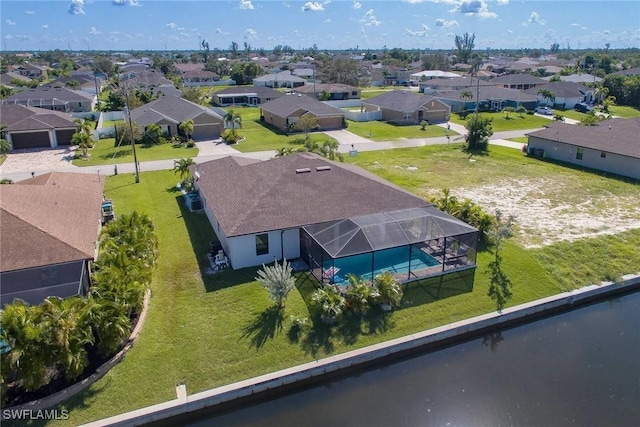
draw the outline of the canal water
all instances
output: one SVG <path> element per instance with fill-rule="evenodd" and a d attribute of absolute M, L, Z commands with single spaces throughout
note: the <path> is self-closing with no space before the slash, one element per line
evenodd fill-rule
<path fill-rule="evenodd" d="M 215 426 L 367 426 L 611 426 L 640 426 L 640 293 L 636 292 L 531 323 L 497 332 L 489 336 L 464 342 L 451 347 L 421 355 L 323 384 L 285 396 L 219 415 L 204 414 L 190 424 L 194 427 Z"/>

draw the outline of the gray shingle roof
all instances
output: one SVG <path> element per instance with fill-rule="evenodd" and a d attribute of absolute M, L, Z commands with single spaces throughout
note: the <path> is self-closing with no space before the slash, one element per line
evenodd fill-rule
<path fill-rule="evenodd" d="M 295 112 L 301 109 L 319 117 L 344 116 L 344 113 L 339 109 L 328 105 L 319 101 L 312 97 L 292 94 L 286 95 L 261 105 L 261 109 L 272 113 L 280 117 L 288 117 Z"/>
<path fill-rule="evenodd" d="M 224 232 L 228 237 L 289 228 L 295 228 L 305 225 L 362 215 L 414 207 L 429 206 L 430 203 L 356 166 L 346 163 L 333 162 L 314 154 L 300 153 L 261 162 L 248 163 L 233 157 L 226 157 L 197 165 L 200 176 L 198 183 L 201 193 L 211 207 Z M 297 169 L 309 168 L 310 172 L 296 173 Z M 329 166 L 330 170 L 315 170 L 323 166 Z"/>
<path fill-rule="evenodd" d="M 0 228 L 2 236 L 0 240 L 0 271 L 10 271 L 27 268 L 93 258 L 96 246 L 100 224 L 104 181 L 94 174 L 57 173 L 43 175 L 11 185 L 0 185 Z"/>
<path fill-rule="evenodd" d="M 361 102 L 366 105 L 374 105 L 391 110 L 403 112 L 413 112 L 424 106 L 424 105 L 434 97 L 417 94 L 415 92 L 407 91 L 390 91 L 363 101 Z"/>
<path fill-rule="evenodd" d="M 588 92 L 593 90 L 579 83 L 559 81 L 561 82 L 552 82 L 537 86 L 533 88 L 525 90 L 524 92 L 533 95 L 537 95 L 537 92 L 542 89 L 546 89 L 552 91 L 558 98 L 573 98 L 582 96 Z"/>
<path fill-rule="evenodd" d="M 41 86 L 33 89 L 26 90 L 5 98 L 1 103 L 12 104 L 16 102 L 20 103 L 29 101 L 34 105 L 41 101 L 50 103 L 54 100 L 61 102 L 85 102 L 93 100 L 95 95 L 80 91 L 72 90 L 64 88 L 56 88 L 45 86 Z"/>
<path fill-rule="evenodd" d="M 611 119 L 601 122 L 596 126 L 583 126 L 566 124 L 554 122 L 544 129 L 528 134 L 528 136 L 559 142 L 576 146 L 594 149 L 640 159 L 640 117 L 625 119 Z"/>
<path fill-rule="evenodd" d="M 75 128 L 76 126 L 70 114 L 44 109 L 33 107 L 28 107 L 18 104 L 10 104 L 8 105 L 0 105 L 0 115 L 2 122 L 7 128 L 8 131 L 42 130 L 44 129 L 48 130 L 52 128 Z"/>
<path fill-rule="evenodd" d="M 543 84 L 547 82 L 543 79 L 529 74 L 508 74 L 496 77 L 490 80 L 491 83 L 503 85 L 505 84 L 509 85 L 526 84 Z"/>
<path fill-rule="evenodd" d="M 480 86 L 478 96 L 475 89 L 465 89 L 471 91 L 473 95 L 473 98 L 467 102 L 475 102 L 476 99 L 485 100 L 511 100 L 519 102 L 533 102 L 537 101 L 537 96 L 526 93 L 524 91 L 513 89 L 509 89 L 496 86 Z M 458 101 L 462 101 L 461 94 L 466 90 L 458 90 L 456 91 L 449 91 L 440 93 L 435 97 L 440 98 Z"/>
<path fill-rule="evenodd" d="M 158 99 L 134 109 L 131 112 L 132 119 L 141 125 L 145 125 L 155 123 L 164 117 L 168 118 L 171 122 L 179 123 L 196 117 L 204 113 L 211 116 L 221 123 L 223 118 L 209 109 L 179 97 L 162 97 Z"/>

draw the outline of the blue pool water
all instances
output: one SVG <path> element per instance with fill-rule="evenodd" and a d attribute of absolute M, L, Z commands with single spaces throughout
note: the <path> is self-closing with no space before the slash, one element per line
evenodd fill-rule
<path fill-rule="evenodd" d="M 373 261 L 373 277 L 385 271 L 396 273 L 408 274 L 410 270 L 413 271 L 439 265 L 438 261 L 422 251 L 416 248 L 409 249 L 409 247 L 401 247 L 383 250 L 376 252 L 374 256 L 370 253 L 357 255 L 349 257 L 334 260 L 334 266 L 339 269 L 338 274 L 334 278 L 334 282 L 339 282 L 345 279 L 348 274 L 353 274 L 366 280 L 372 279 L 372 259 Z M 325 270 L 331 266 L 328 262 L 325 266 Z"/>

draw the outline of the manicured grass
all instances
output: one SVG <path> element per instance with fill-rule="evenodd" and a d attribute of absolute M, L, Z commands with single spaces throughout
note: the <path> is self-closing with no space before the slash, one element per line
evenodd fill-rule
<path fill-rule="evenodd" d="M 182 206 L 182 197 L 174 189 L 176 178 L 171 171 L 143 172 L 140 184 L 134 184 L 131 174 L 107 177 L 105 194 L 112 199 L 117 213 L 137 210 L 148 214 L 154 222 L 160 242 L 159 264 L 152 285 L 152 298 L 148 318 L 139 340 L 123 361 L 87 391 L 63 404 L 72 418 L 51 425 L 74 425 L 175 398 L 175 384 L 185 382 L 189 394 L 411 333 L 495 310 L 495 305 L 488 297 L 490 251 L 479 251 L 474 286 L 461 275 L 441 283 L 437 280 L 410 285 L 402 308 L 387 315 L 380 314 L 347 322 L 332 328 L 320 326 L 296 339 L 290 335 L 290 315 L 310 316 L 306 301 L 317 284 L 304 273 L 298 276 L 297 289 L 291 293 L 282 316 L 272 310 L 266 293 L 255 280 L 256 268 L 222 272 L 212 276 L 203 276 L 200 271 L 207 263 L 205 254 L 214 233 L 204 215 L 186 211 Z M 576 193 L 580 200 L 596 198 L 604 192 L 616 194 L 638 194 L 639 186 L 524 157 L 516 150 L 492 146 L 490 155 L 469 163 L 468 156 L 455 146 L 428 146 L 419 148 L 360 153 L 349 160 L 418 194 L 436 194 L 444 187 L 499 181 L 506 178 L 545 177 L 552 184 L 542 190 L 541 197 L 565 197 L 575 203 L 570 195 Z M 514 285 L 510 306 L 585 285 L 598 277 L 614 277 L 635 270 L 640 263 L 640 229 L 615 236 L 558 244 L 537 250 L 526 250 L 512 240 L 506 242 L 503 251 L 503 270 Z M 405 171 L 408 164 L 418 165 L 418 171 Z M 556 187 L 566 196 L 559 196 L 551 187 Z"/>
<path fill-rule="evenodd" d="M 573 110 L 564 110 L 554 109 L 554 114 L 559 114 L 566 118 L 572 119 L 580 121 L 585 115 L 585 113 L 580 112 Z"/>
<path fill-rule="evenodd" d="M 635 107 L 625 106 L 610 106 L 609 109 L 610 114 L 621 117 L 625 118 L 640 117 L 640 109 Z"/>
<path fill-rule="evenodd" d="M 360 136 L 376 141 L 384 141 L 411 138 L 425 138 L 441 136 L 445 136 L 447 132 L 444 128 L 434 125 L 429 125 L 423 132 L 420 125 L 395 125 L 380 121 L 364 122 L 354 122 L 349 120 L 347 130 Z M 449 135 L 453 136 L 458 134 L 450 129 Z"/>
<path fill-rule="evenodd" d="M 552 120 L 533 115 L 525 114 L 521 117 L 516 113 L 509 113 L 509 118 L 508 120 L 503 112 L 481 112 L 480 116 L 492 119 L 492 128 L 494 132 L 539 128 L 549 124 Z M 450 121 L 458 124 L 465 125 L 466 121 L 460 118 L 460 116 L 456 113 L 452 113 Z"/>
<path fill-rule="evenodd" d="M 521 143 L 528 143 L 528 137 L 517 137 L 513 138 L 509 138 L 508 140 Z"/>
<path fill-rule="evenodd" d="M 377 88 L 373 89 L 362 89 L 361 92 L 361 99 L 367 99 L 380 95 L 389 91 L 391 90 L 389 89 L 384 89 Z"/>
<path fill-rule="evenodd" d="M 265 123 L 260 121 L 260 109 L 257 107 L 233 107 L 233 111 L 241 116 L 242 122 L 242 128 L 238 130 L 238 134 L 246 139 L 237 144 L 232 145 L 233 148 L 241 152 L 250 152 L 271 150 L 275 150 L 285 147 L 297 148 L 304 144 L 300 141 L 306 137 L 301 133 L 296 133 L 289 135 Z M 333 140 L 333 138 L 319 132 L 310 134 L 310 138 L 315 141 L 320 142 L 327 140 Z M 229 111 L 230 107 L 225 109 Z"/>
<path fill-rule="evenodd" d="M 6 160 L 7 156 L 6 154 L 0 154 L 0 165 L 2 165 L 5 160 Z"/>
<path fill-rule="evenodd" d="M 90 157 L 86 160 L 82 158 L 82 154 L 80 150 L 76 150 L 76 154 L 72 163 L 77 166 L 111 165 L 116 164 L 133 162 L 133 150 L 130 144 L 123 143 L 120 147 L 115 147 L 115 138 L 106 138 L 98 141 L 88 153 Z M 167 143 L 158 145 L 148 146 L 136 144 L 136 155 L 139 162 L 156 160 L 186 158 L 189 157 L 196 157 L 198 153 L 198 147 L 188 148 Z"/>
<path fill-rule="evenodd" d="M 124 120 L 114 120 L 106 121 L 107 120 L 103 121 L 103 128 L 111 128 L 116 126 L 116 125 L 124 123 Z"/>

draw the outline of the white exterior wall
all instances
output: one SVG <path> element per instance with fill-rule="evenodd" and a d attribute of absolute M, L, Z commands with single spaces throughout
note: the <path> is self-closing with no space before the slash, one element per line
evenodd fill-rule
<path fill-rule="evenodd" d="M 640 179 L 640 158 L 634 158 L 606 152 L 606 157 L 601 157 L 601 153 L 605 150 L 596 150 L 589 148 L 584 148 L 582 160 L 576 158 L 578 147 L 570 144 L 532 137 L 529 137 L 528 147 L 545 149 L 544 157 L 585 167 L 619 175 Z"/>
<path fill-rule="evenodd" d="M 268 234 L 269 246 L 269 253 L 262 255 L 256 255 L 256 234 L 247 235 L 232 237 L 228 238 L 228 256 L 234 269 L 255 266 L 272 263 L 275 260 L 281 260 L 283 255 L 288 259 L 298 258 L 300 256 L 299 249 L 299 229 L 292 229 L 283 231 L 279 230 L 262 233 L 257 234 Z M 281 250 L 284 246 L 284 251 Z"/>

